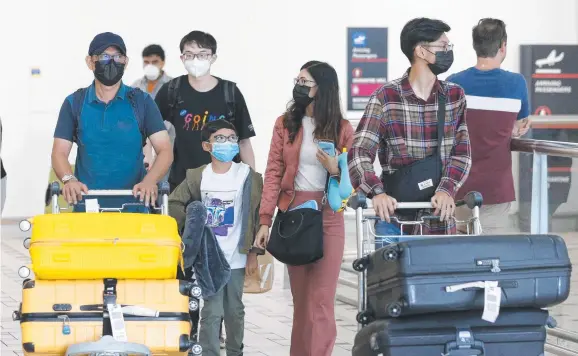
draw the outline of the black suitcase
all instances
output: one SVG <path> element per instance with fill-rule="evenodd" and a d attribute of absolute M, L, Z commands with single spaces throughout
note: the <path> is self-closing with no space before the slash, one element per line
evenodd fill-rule
<path fill-rule="evenodd" d="M 548 315 L 547 311 L 539 309 L 518 309 L 502 310 L 497 320 L 492 324 L 481 319 L 481 311 L 453 312 L 432 314 L 395 319 L 385 319 L 372 322 L 357 333 L 352 351 L 352 356 L 471 356 L 543 356 L 546 337 L 546 325 L 553 327 L 555 323 Z"/>
<path fill-rule="evenodd" d="M 569 296 L 571 264 L 564 240 L 560 236 L 546 235 L 465 236 L 424 238 L 386 246 L 367 257 L 367 310 L 364 314 L 368 319 L 394 317 L 437 312 L 479 309 L 484 308 L 484 289 L 472 288 L 452 292 L 446 291 L 446 287 L 475 281 L 498 281 L 502 290 L 501 307 L 528 307 L 543 308 L 562 303 Z"/>

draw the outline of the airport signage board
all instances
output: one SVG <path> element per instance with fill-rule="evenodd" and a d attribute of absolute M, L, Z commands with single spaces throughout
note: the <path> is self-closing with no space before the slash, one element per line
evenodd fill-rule
<path fill-rule="evenodd" d="M 536 115 L 578 115 L 578 71 L 578 45 L 521 45 L 520 70 L 525 77 L 528 85 L 531 114 Z"/>
<path fill-rule="evenodd" d="M 520 69 L 527 81 L 530 106 L 530 115 L 548 116 L 553 115 L 578 115 L 578 45 L 522 45 L 520 51 Z M 547 160 L 548 168 L 548 193 L 549 219 L 557 211 L 559 206 L 568 201 L 572 183 L 573 171 L 573 158 L 548 156 Z M 520 226 L 523 231 L 529 231 L 531 220 L 531 213 L 533 156 L 529 154 L 521 154 L 519 158 L 519 208 Z M 527 138 L 542 140 L 574 142 L 578 143 L 578 129 L 575 123 L 566 123 L 558 122 L 552 117 L 552 123 L 544 122 L 534 123 L 531 131 Z"/>
<path fill-rule="evenodd" d="M 363 111 L 372 93 L 387 81 L 388 67 L 388 51 L 387 44 L 388 28 L 358 28 L 347 28 L 347 76 L 348 80 L 347 87 L 347 111 Z"/>

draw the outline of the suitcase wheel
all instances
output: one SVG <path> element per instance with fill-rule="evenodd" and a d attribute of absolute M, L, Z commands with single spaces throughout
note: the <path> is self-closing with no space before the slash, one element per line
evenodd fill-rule
<path fill-rule="evenodd" d="M 21 266 L 18 270 L 18 274 L 21 278 L 25 279 L 31 276 L 31 271 L 28 267 L 24 266 Z"/>
<path fill-rule="evenodd" d="M 387 248 L 383 253 L 383 257 L 385 261 L 395 261 L 398 259 L 399 255 L 399 253 L 397 249 L 391 248 Z"/>
<path fill-rule="evenodd" d="M 190 296 L 196 298 L 200 298 L 202 294 L 202 291 L 200 287 L 198 286 L 194 286 L 191 288 L 190 295 Z"/>
<path fill-rule="evenodd" d="M 201 345 L 197 344 L 194 344 L 191 348 L 190 352 L 188 353 L 191 355 L 201 355 L 202 353 L 202 349 Z"/>
<path fill-rule="evenodd" d="M 366 270 L 366 269 L 369 264 L 369 259 L 366 255 L 365 257 L 360 258 L 353 261 L 352 266 L 354 270 L 358 272 L 362 272 Z"/>
<path fill-rule="evenodd" d="M 373 319 L 373 314 L 368 311 L 362 311 L 357 314 L 356 319 L 358 323 L 365 326 L 366 325 L 370 323 Z"/>
<path fill-rule="evenodd" d="M 195 298 L 191 298 L 189 301 L 189 310 L 192 311 L 197 311 L 199 308 L 199 300 Z"/>
<path fill-rule="evenodd" d="M 390 303 L 387 308 L 387 312 L 391 317 L 396 318 L 400 316 L 402 312 L 402 307 L 403 309 L 402 303 L 398 302 L 393 302 L 395 303 Z"/>
<path fill-rule="evenodd" d="M 21 317 L 20 316 L 20 312 L 18 311 L 14 311 L 12 314 L 12 320 L 15 321 L 19 321 Z"/>

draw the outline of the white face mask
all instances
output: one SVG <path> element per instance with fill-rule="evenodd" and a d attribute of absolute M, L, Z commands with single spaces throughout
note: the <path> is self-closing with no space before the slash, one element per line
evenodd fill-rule
<path fill-rule="evenodd" d="M 147 79 L 151 81 L 157 80 L 161 72 L 159 68 L 157 66 L 150 64 L 149 64 L 144 67 L 144 74 Z"/>
<path fill-rule="evenodd" d="M 200 60 L 197 58 L 192 59 L 194 60 L 188 60 L 184 62 L 185 67 L 189 74 L 193 76 L 194 77 L 200 77 L 205 75 L 209 72 L 210 68 L 211 65 L 210 60 Z"/>

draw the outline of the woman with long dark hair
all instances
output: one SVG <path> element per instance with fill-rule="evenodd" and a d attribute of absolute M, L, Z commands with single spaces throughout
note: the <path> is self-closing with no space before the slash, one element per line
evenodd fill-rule
<path fill-rule="evenodd" d="M 328 175 L 338 177 L 340 173 L 336 157 L 343 149 L 352 147 L 353 129 L 348 120 L 344 119 L 340 104 L 338 78 L 335 69 L 325 62 L 311 61 L 304 64 L 295 81 L 292 100 L 286 112 L 276 121 L 269 153 L 260 210 L 260 227 L 256 239 L 256 245 L 264 249 L 269 237 L 269 231 L 276 206 L 283 212 L 307 202 L 314 200 L 323 212 L 323 258 L 313 263 L 297 266 L 288 266 L 294 309 L 290 356 L 331 356 L 337 334 L 334 310 L 334 302 L 344 247 L 344 221 L 342 213 L 335 213 L 323 199 Z M 320 149 L 318 141 L 329 141 L 334 143 L 336 154 L 332 156 Z"/>

